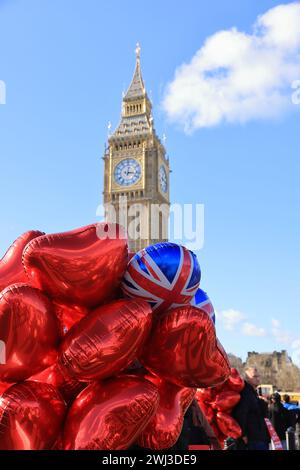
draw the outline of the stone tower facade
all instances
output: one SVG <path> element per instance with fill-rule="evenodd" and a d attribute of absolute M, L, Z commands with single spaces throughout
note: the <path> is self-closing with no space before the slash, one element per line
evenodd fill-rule
<path fill-rule="evenodd" d="M 149 245 L 167 240 L 168 234 L 169 200 L 169 163 L 164 146 L 156 134 L 152 114 L 152 105 L 145 88 L 141 73 L 140 56 L 140 48 L 137 44 L 136 53 L 136 63 L 132 82 L 123 97 L 121 119 L 117 129 L 109 136 L 104 158 L 105 169 L 104 174 L 104 203 L 106 210 L 106 220 L 115 221 L 126 227 L 128 233 L 130 250 L 135 252 Z"/>

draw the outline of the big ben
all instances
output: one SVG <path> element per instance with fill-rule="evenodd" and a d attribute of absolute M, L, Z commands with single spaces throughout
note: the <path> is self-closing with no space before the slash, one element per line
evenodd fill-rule
<path fill-rule="evenodd" d="M 127 92 L 123 95 L 121 119 L 117 128 L 109 137 L 104 157 L 105 166 L 104 177 L 104 203 L 106 210 L 106 217 L 108 221 L 116 221 L 125 226 L 128 233 L 130 250 L 135 252 L 149 245 L 167 240 L 169 208 L 169 163 L 164 146 L 156 134 L 152 114 L 152 104 L 147 94 L 142 77 L 140 59 L 140 48 L 137 43 L 136 52 L 136 63 L 133 78 Z"/>

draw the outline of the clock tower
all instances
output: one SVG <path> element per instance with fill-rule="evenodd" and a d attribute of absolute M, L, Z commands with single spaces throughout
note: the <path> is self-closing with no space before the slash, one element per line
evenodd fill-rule
<path fill-rule="evenodd" d="M 140 48 L 137 43 L 136 52 L 136 64 L 132 81 L 127 91 L 123 96 L 121 118 L 117 129 L 109 136 L 104 158 L 105 169 L 104 174 L 104 203 L 107 221 L 117 222 L 124 226 L 128 233 L 130 250 L 135 252 L 149 245 L 167 240 L 168 234 L 169 200 L 169 163 L 164 146 L 156 134 L 152 114 L 152 104 L 146 92 L 141 72 L 140 57 Z"/>

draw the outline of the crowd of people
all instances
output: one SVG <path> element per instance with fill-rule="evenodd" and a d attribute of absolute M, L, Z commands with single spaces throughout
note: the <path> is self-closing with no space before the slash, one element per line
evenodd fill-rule
<path fill-rule="evenodd" d="M 295 429 L 297 421 L 300 422 L 300 408 L 298 404 L 291 404 L 289 395 L 285 395 L 281 397 L 280 393 L 276 392 L 269 397 L 264 397 L 257 391 L 260 381 L 260 377 L 256 368 L 248 368 L 245 373 L 245 386 L 241 393 L 241 400 L 233 411 L 233 416 L 240 425 L 243 433 L 242 437 L 238 443 L 238 448 L 250 450 L 267 450 L 272 449 L 272 444 L 266 423 L 265 418 L 269 419 L 273 427 L 281 442 L 283 449 L 287 449 L 286 436 L 286 432 L 291 427 Z"/>
<path fill-rule="evenodd" d="M 272 450 L 272 444 L 271 439 L 265 419 L 269 419 L 281 442 L 283 449 L 287 449 L 286 436 L 286 431 L 291 427 L 295 429 L 297 421 L 300 423 L 300 408 L 298 403 L 292 403 L 288 395 L 282 396 L 277 392 L 268 397 L 263 397 L 259 392 L 260 377 L 256 368 L 252 367 L 245 370 L 245 384 L 241 394 L 241 398 L 239 402 L 233 410 L 232 415 L 239 424 L 242 430 L 242 434 L 241 438 L 235 441 L 231 447 L 237 450 Z M 184 418 L 184 423 L 180 437 L 172 450 L 182 450 L 187 449 L 192 445 L 206 445 L 210 446 L 212 450 L 220 450 L 221 447 L 206 419 L 198 405 L 194 399 Z"/>

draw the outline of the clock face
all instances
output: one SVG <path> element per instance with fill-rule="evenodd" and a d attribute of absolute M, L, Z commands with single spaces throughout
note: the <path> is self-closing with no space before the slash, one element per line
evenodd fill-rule
<path fill-rule="evenodd" d="M 161 165 L 159 171 L 159 180 L 161 191 L 163 191 L 165 194 L 167 191 L 167 176 L 165 168 L 163 165 Z"/>
<path fill-rule="evenodd" d="M 141 175 L 141 167 L 138 161 L 134 159 L 130 158 L 126 158 L 118 163 L 115 168 L 114 173 L 114 178 L 117 183 L 122 186 L 129 186 L 134 184 L 140 179 Z"/>

